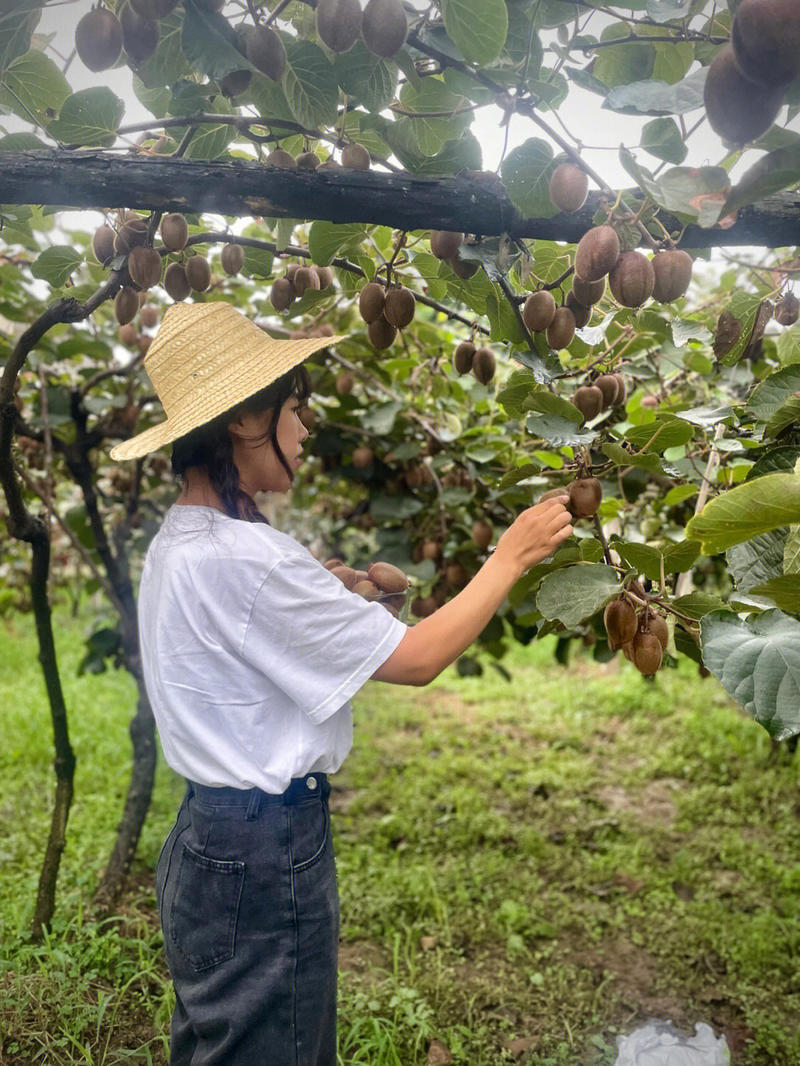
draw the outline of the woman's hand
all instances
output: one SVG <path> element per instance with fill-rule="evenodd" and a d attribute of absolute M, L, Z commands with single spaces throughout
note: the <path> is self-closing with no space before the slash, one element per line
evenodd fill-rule
<path fill-rule="evenodd" d="M 521 512 L 512 524 L 501 536 L 497 544 L 494 555 L 515 569 L 520 575 L 540 561 L 553 553 L 557 548 L 573 531 L 571 523 L 572 517 L 565 508 L 570 496 L 552 497 Z"/>

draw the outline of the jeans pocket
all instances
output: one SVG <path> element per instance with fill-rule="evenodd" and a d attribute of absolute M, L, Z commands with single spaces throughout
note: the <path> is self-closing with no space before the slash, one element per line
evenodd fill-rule
<path fill-rule="evenodd" d="M 306 804 L 301 804 L 291 807 L 291 831 L 292 865 L 294 871 L 298 872 L 306 869 L 318 862 L 324 853 L 328 842 L 330 829 L 328 804 L 324 800 Z"/>
<path fill-rule="evenodd" d="M 236 930 L 245 871 L 245 862 L 213 859 L 198 853 L 184 843 L 182 847 L 169 918 L 169 936 L 175 946 L 196 972 L 208 969 L 233 957 L 235 949 Z"/>

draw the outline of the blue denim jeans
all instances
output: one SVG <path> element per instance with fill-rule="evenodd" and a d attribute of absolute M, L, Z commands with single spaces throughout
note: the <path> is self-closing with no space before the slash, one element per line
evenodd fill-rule
<path fill-rule="evenodd" d="M 156 892 L 167 960 L 177 996 L 172 1020 L 170 1066 L 336 1066 L 336 986 L 339 919 L 339 903 L 328 809 L 329 784 L 324 773 L 295 779 L 283 795 L 191 784 L 159 858 L 156 874 Z"/>

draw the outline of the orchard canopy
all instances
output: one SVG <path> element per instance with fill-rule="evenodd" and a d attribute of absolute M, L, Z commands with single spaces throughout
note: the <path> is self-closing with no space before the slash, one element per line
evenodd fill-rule
<path fill-rule="evenodd" d="M 26 607 L 30 544 L 44 528 L 53 547 L 49 586 L 105 588 L 110 608 L 87 643 L 86 670 L 135 656 L 131 635 L 112 613 L 125 607 L 146 545 L 170 496 L 167 452 L 120 465 L 107 458 L 110 446 L 164 417 L 143 367 L 146 349 L 165 309 L 176 299 L 229 301 L 274 336 L 347 335 L 312 359 L 312 461 L 296 480 L 293 530 L 325 559 L 335 556 L 358 568 L 377 558 L 400 566 L 412 579 L 411 617 L 423 617 L 464 586 L 504 527 L 545 492 L 568 487 L 576 532 L 553 558 L 527 572 L 459 668 L 465 674 L 502 666 L 507 645 L 557 633 L 562 657 L 573 639 L 593 647 L 599 661 L 623 651 L 647 677 L 687 656 L 709 671 L 778 740 L 800 733 L 800 329 L 794 293 L 800 238 L 800 6 L 792 0 L 579 0 L 269 0 L 109 0 L 97 7 L 18 0 L 0 14 L 0 413 L 0 465 L 10 537 L 3 547 L 1 607 Z M 483 133 L 491 123 L 507 143 L 486 159 Z"/>

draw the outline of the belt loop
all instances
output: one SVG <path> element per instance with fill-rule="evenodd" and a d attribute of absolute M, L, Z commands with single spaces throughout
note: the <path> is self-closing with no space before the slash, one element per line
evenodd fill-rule
<path fill-rule="evenodd" d="M 245 816 L 246 820 L 254 820 L 258 818 L 260 812 L 261 798 L 261 792 L 256 786 L 250 790 L 250 797 Z"/>

